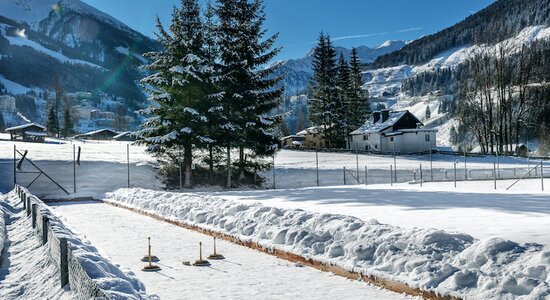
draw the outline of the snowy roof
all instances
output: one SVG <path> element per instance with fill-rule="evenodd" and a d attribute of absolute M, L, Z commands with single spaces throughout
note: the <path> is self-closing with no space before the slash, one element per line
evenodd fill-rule
<path fill-rule="evenodd" d="M 295 134 L 299 136 L 304 136 L 308 134 L 314 134 L 318 133 L 322 131 L 322 127 L 320 126 L 311 126 Z"/>
<path fill-rule="evenodd" d="M 389 113 L 388 119 L 383 123 L 381 118 L 378 122 L 374 123 L 372 119 L 369 119 L 366 123 L 356 130 L 350 133 L 352 135 L 358 135 L 368 133 L 378 133 L 392 126 L 409 111 L 393 111 Z"/>
<path fill-rule="evenodd" d="M 119 134 L 115 131 L 110 129 L 100 129 L 98 130 L 97 130 L 81 134 L 77 135 L 76 137 L 86 136 L 90 136 L 95 135 L 99 133 L 105 132 L 117 135 Z"/>
<path fill-rule="evenodd" d="M 20 129 L 24 129 L 28 128 L 35 127 L 39 128 L 43 130 L 47 130 L 46 129 L 44 126 L 34 123 L 28 123 L 21 125 L 12 127 L 5 129 L 6 132 L 20 130 Z"/>
<path fill-rule="evenodd" d="M 125 131 L 127 132 L 123 132 L 113 137 L 115 139 L 121 138 L 127 136 L 133 135 L 134 133 L 135 132 Z"/>

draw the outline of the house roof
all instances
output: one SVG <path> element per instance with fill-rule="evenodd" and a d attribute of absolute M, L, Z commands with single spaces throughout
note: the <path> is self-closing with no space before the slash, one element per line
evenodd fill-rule
<path fill-rule="evenodd" d="M 382 119 L 375 123 L 370 119 L 358 129 L 350 133 L 352 135 L 358 135 L 368 133 L 378 133 L 392 126 L 404 116 L 409 111 L 393 111 L 389 113 L 388 119 L 384 122 L 381 121 Z"/>
<path fill-rule="evenodd" d="M 108 133 L 115 135 L 119 135 L 118 134 L 117 132 L 110 129 L 101 129 L 97 130 L 81 134 L 74 136 L 77 137 L 92 136 L 97 134 L 105 132 Z"/>
<path fill-rule="evenodd" d="M 123 132 L 113 137 L 114 139 L 118 139 L 126 136 L 133 136 L 134 134 L 134 132 L 126 131 L 127 132 Z"/>
<path fill-rule="evenodd" d="M 21 125 L 12 127 L 5 129 L 6 132 L 18 130 L 23 129 L 30 128 L 34 127 L 39 128 L 43 130 L 45 130 L 47 129 L 43 126 L 36 123 L 29 123 Z"/>

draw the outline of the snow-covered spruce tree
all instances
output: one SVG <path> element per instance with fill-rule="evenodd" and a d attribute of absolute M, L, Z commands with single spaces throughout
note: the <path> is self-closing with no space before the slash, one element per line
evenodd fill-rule
<path fill-rule="evenodd" d="M 349 143 L 349 134 L 351 131 L 350 121 L 351 117 L 350 113 L 352 113 L 349 109 L 350 89 L 351 87 L 350 70 L 349 66 L 341 52 L 338 61 L 338 73 L 336 81 L 337 92 L 336 109 L 335 113 L 336 113 L 334 124 L 337 137 L 336 141 L 338 142 L 337 147 L 345 147 L 346 143 Z"/>
<path fill-rule="evenodd" d="M 371 110 L 370 107 L 368 91 L 363 89 L 364 82 L 356 47 L 352 48 L 350 63 L 350 82 L 351 82 L 349 94 L 348 114 L 349 116 L 349 125 L 352 131 L 363 125 L 368 118 Z"/>
<path fill-rule="evenodd" d="M 336 58 L 336 54 L 329 37 L 321 33 L 316 47 L 314 50 L 314 60 L 313 64 L 314 74 L 310 83 L 309 94 L 310 102 L 309 113 L 309 117 L 311 124 L 321 127 L 324 133 L 325 147 L 333 147 L 334 133 L 333 135 L 332 125 L 335 119 L 336 103 L 337 96 L 335 83 L 337 74 Z"/>
<path fill-rule="evenodd" d="M 243 179 L 246 163 L 244 149 L 248 149 L 250 157 L 264 157 L 273 155 L 276 150 L 277 140 L 273 132 L 282 117 L 269 115 L 280 104 L 283 90 L 274 86 L 283 78 L 272 76 L 279 64 L 265 67 L 279 52 L 280 48 L 272 49 L 278 34 L 264 39 L 266 32 L 263 28 L 265 17 L 263 1 L 259 0 L 219 0 L 215 9 L 218 20 L 217 32 L 220 55 L 218 68 L 219 74 L 217 85 L 220 90 L 217 94 L 221 100 L 221 107 L 220 114 L 222 122 L 218 128 L 223 135 L 228 157 L 228 186 L 231 186 L 230 167 L 230 152 L 232 147 L 237 147 L 239 151 L 239 177 Z"/>
<path fill-rule="evenodd" d="M 181 0 L 181 8 L 174 8 L 168 32 L 157 17 L 158 40 L 163 47 L 163 51 L 146 53 L 146 57 L 153 61 L 144 68 L 152 73 L 140 81 L 151 96 L 149 100 L 155 104 L 140 113 L 150 116 L 142 125 L 139 142 L 148 146 L 148 151 L 160 158 L 171 163 L 181 164 L 183 155 L 183 163 L 185 171 L 185 187 L 191 187 L 193 156 L 193 148 L 203 147 L 213 141 L 208 135 L 208 123 L 207 112 L 210 106 L 208 95 L 211 91 L 210 77 L 213 70 L 205 57 L 205 50 L 203 28 L 198 0 Z"/>

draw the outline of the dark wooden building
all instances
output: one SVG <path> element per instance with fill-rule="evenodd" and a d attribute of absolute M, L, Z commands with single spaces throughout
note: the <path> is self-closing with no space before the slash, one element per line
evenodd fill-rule
<path fill-rule="evenodd" d="M 10 139 L 13 141 L 36 142 L 43 142 L 47 136 L 46 129 L 45 127 L 35 123 L 30 123 L 8 128 L 4 131 L 10 134 Z"/>

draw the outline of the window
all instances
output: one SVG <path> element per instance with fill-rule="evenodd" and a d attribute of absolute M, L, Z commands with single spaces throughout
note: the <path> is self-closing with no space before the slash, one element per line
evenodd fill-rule
<path fill-rule="evenodd" d="M 394 137 L 390 137 L 390 141 L 393 142 L 394 142 Z"/>
<path fill-rule="evenodd" d="M 363 140 L 368 140 L 368 136 L 367 135 L 363 135 Z"/>
<path fill-rule="evenodd" d="M 378 149 L 378 145 L 375 145 L 375 148 Z"/>
<path fill-rule="evenodd" d="M 428 142 L 430 141 L 430 136 L 431 135 L 427 134 L 425 136 L 425 141 Z"/>

